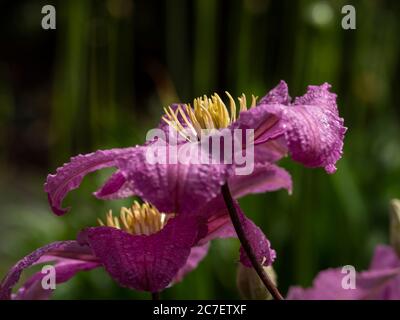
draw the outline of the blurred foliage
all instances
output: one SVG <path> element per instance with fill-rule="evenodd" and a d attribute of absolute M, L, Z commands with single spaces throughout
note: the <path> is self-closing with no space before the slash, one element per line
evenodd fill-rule
<path fill-rule="evenodd" d="M 73 239 L 82 227 L 96 224 L 97 217 L 130 201 L 100 202 L 90 195 L 111 171 L 94 174 L 84 180 L 82 187 L 67 198 L 66 204 L 74 204 L 72 212 L 62 218 L 51 215 L 42 186 L 46 175 L 74 155 L 102 148 L 129 146 L 143 142 L 147 131 L 158 123 L 163 107 L 174 101 L 189 101 L 198 96 L 227 90 L 238 97 L 242 92 L 261 96 L 282 78 L 288 82 L 292 97 L 303 94 L 309 84 L 331 83 L 348 130 L 343 158 L 338 164 L 338 172 L 330 177 L 321 169 L 306 169 L 286 158 L 282 163 L 293 175 L 294 191 L 290 197 L 285 191 L 247 197 L 241 201 L 244 211 L 263 228 L 278 253 L 275 269 L 283 292 L 292 284 L 309 285 L 317 272 L 323 268 L 352 264 L 359 270 L 367 267 L 374 245 L 388 241 L 388 199 L 400 196 L 400 160 L 399 57 L 400 3 L 396 1 L 350 1 L 357 11 L 357 30 L 341 29 L 341 8 L 349 1 L 299 0 L 219 0 L 166 0 L 162 1 L 128 0 L 89 1 L 75 0 L 61 1 L 2 1 L 0 5 L 0 255 L 0 276 L 4 274 L 15 261 L 37 247 L 56 240 Z M 239 298 L 235 282 L 238 244 L 236 240 L 215 241 L 207 258 L 181 283 L 165 291 L 163 298 Z M 80 274 L 68 283 L 57 287 L 55 298 L 148 298 L 147 295 L 120 288 L 101 270 Z M 41 7 L 46 4 L 54 4 L 57 11 L 57 30 L 41 30 Z"/>

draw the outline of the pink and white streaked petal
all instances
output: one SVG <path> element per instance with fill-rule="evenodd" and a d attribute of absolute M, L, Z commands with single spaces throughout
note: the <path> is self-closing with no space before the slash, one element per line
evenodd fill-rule
<path fill-rule="evenodd" d="M 337 97 L 329 91 L 329 85 L 325 84 L 318 86 L 310 86 L 308 93 L 304 96 L 295 100 L 295 104 L 287 106 L 282 104 L 268 104 L 262 103 L 246 112 L 241 113 L 238 123 L 238 128 L 253 128 L 255 131 L 255 153 L 265 143 L 272 141 L 279 142 L 274 150 L 282 150 L 281 156 L 285 155 L 285 150 L 288 150 L 293 159 L 309 167 L 324 167 L 328 173 L 333 173 L 336 169 L 335 165 L 342 155 L 343 141 L 346 129 L 343 125 L 343 119 L 339 117 L 335 98 Z"/>
<path fill-rule="evenodd" d="M 343 119 L 338 117 L 338 115 L 329 108 L 322 106 L 295 105 L 284 109 L 281 114 L 284 126 L 286 127 L 285 136 L 290 153 L 293 159 L 309 167 L 324 167 L 327 173 L 334 173 L 336 169 L 335 163 L 342 157 L 343 141 L 346 129 L 343 125 Z"/>

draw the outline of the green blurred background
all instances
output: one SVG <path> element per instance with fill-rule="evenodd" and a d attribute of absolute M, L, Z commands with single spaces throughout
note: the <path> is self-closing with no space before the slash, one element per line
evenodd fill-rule
<path fill-rule="evenodd" d="M 97 217 L 102 217 L 109 208 L 117 209 L 132 200 L 104 202 L 95 199 L 90 195 L 112 171 L 93 174 L 86 178 L 81 188 L 70 194 L 64 204 L 74 204 L 71 213 L 63 217 L 56 217 L 50 213 L 42 186 L 46 176 L 73 155 L 103 148 L 130 146 L 144 141 L 145 133 L 157 124 L 163 107 L 175 101 L 191 101 L 195 96 L 228 90 L 234 97 L 243 93 L 261 96 L 281 79 L 288 81 L 291 96 L 302 95 L 309 84 L 331 83 L 338 96 L 338 104 L 348 130 L 345 141 L 344 156 L 339 162 L 337 173 L 329 177 L 322 169 L 306 169 L 286 158 L 282 163 L 293 175 L 294 191 L 291 197 L 284 191 L 247 197 L 241 201 L 244 211 L 260 225 L 279 254 L 276 263 L 280 289 L 285 293 L 290 284 L 310 285 L 318 270 L 352 263 L 359 271 L 367 267 L 375 244 L 388 242 L 388 200 L 400 196 L 400 129 L 399 88 L 400 1 L 367 0 L 350 2 L 357 10 L 357 30 L 341 29 L 341 8 L 349 1 L 293 0 L 278 1 L 256 0 L 187 1 L 181 0 L 148 1 L 134 0 L 80 1 L 1 1 L 0 9 L 0 278 L 20 258 L 37 247 L 56 240 L 74 239 L 81 227 L 95 225 Z M 183 282 L 165 291 L 163 298 L 239 298 L 235 283 L 238 244 L 236 240 L 214 241 L 209 256 Z M 120 298 L 125 299 L 148 298 L 148 295 L 120 288 L 101 269 L 87 273 L 81 273 L 70 282 L 57 287 L 55 298 L 62 299 Z M 52 3 L 57 9 L 57 30 L 41 29 L 41 7 Z"/>

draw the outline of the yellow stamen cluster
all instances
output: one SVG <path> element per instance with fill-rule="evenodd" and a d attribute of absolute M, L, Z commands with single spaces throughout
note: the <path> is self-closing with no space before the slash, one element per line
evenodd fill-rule
<path fill-rule="evenodd" d="M 180 105 L 174 110 L 170 107 L 164 108 L 165 114 L 163 120 L 169 125 L 176 129 L 185 139 L 190 140 L 188 132 L 197 138 L 201 137 L 201 131 L 206 130 L 219 129 L 228 127 L 232 122 L 236 121 L 237 114 L 248 109 L 245 94 L 238 98 L 239 104 L 239 108 L 237 108 L 235 101 L 229 93 L 225 92 L 230 102 L 229 105 L 229 110 L 218 94 L 215 93 L 209 98 L 205 96 L 194 99 L 193 104 L 193 109 L 190 104 Z M 256 105 L 257 98 L 253 94 L 250 108 Z M 183 123 L 179 120 L 179 116 L 183 119 Z"/>
<path fill-rule="evenodd" d="M 122 207 L 120 211 L 120 216 L 118 217 L 113 216 L 111 209 L 106 216 L 105 223 L 100 219 L 97 220 L 101 226 L 108 226 L 123 230 L 134 235 L 149 235 L 160 231 L 167 223 L 170 218 L 173 217 L 173 214 L 160 213 L 155 207 L 147 203 L 140 204 L 136 200 L 130 208 Z"/>

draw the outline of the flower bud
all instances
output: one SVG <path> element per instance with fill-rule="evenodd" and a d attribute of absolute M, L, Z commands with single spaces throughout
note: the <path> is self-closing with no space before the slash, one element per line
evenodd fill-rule
<path fill-rule="evenodd" d="M 257 273 L 253 268 L 246 267 L 239 263 L 237 271 L 237 286 L 239 290 L 240 294 L 243 299 L 260 300 L 271 300 L 272 296 L 271 295 L 262 282 Z M 264 270 L 270 278 L 272 282 L 276 285 L 277 283 L 277 276 L 272 266 L 267 266 L 269 267 L 264 267 Z"/>
<path fill-rule="evenodd" d="M 392 199 L 390 203 L 390 241 L 393 248 L 397 253 L 400 258 L 400 200 L 398 199 Z"/>

